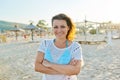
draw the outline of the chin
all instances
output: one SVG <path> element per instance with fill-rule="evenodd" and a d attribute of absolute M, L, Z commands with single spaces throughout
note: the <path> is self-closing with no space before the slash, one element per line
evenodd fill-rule
<path fill-rule="evenodd" d="M 56 38 L 57 38 L 61 39 L 65 37 L 61 36 L 56 36 Z"/>

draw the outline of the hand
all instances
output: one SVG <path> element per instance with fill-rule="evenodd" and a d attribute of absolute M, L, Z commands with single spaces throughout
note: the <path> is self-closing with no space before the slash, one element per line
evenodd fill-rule
<path fill-rule="evenodd" d="M 68 64 L 75 66 L 77 64 L 78 60 L 72 59 L 70 63 Z"/>
<path fill-rule="evenodd" d="M 44 59 L 42 64 L 47 67 L 50 67 L 51 63 L 49 61 L 45 60 Z"/>

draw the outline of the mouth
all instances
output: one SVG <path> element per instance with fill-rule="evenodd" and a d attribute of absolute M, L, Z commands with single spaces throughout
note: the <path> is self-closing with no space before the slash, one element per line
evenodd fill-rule
<path fill-rule="evenodd" d="M 57 36 L 62 36 L 63 34 L 61 31 L 60 33 L 56 33 Z"/>

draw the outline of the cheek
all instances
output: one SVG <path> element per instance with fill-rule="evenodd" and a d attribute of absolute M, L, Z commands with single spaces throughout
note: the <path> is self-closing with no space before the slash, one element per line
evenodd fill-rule
<path fill-rule="evenodd" d="M 67 34 L 69 30 L 67 28 L 66 33 Z"/>

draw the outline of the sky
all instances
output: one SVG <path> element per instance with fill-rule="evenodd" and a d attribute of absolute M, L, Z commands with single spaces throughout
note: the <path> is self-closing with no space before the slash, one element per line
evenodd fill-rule
<path fill-rule="evenodd" d="M 120 9 L 119 11 L 120 5 L 119 6 L 120 0 L 0 0 L 0 20 L 8 21 L 12 22 L 16 22 L 28 24 L 31 22 L 29 21 L 33 21 L 33 24 L 37 24 L 39 20 L 43 20 L 42 19 L 46 20 L 49 25 L 51 22 L 51 18 L 55 15 L 60 13 L 64 13 L 71 17 L 71 19 L 75 22 L 83 22 L 85 19 L 86 16 L 86 20 L 98 22 L 107 22 L 111 21 L 115 23 L 119 23 L 120 21 Z"/>

